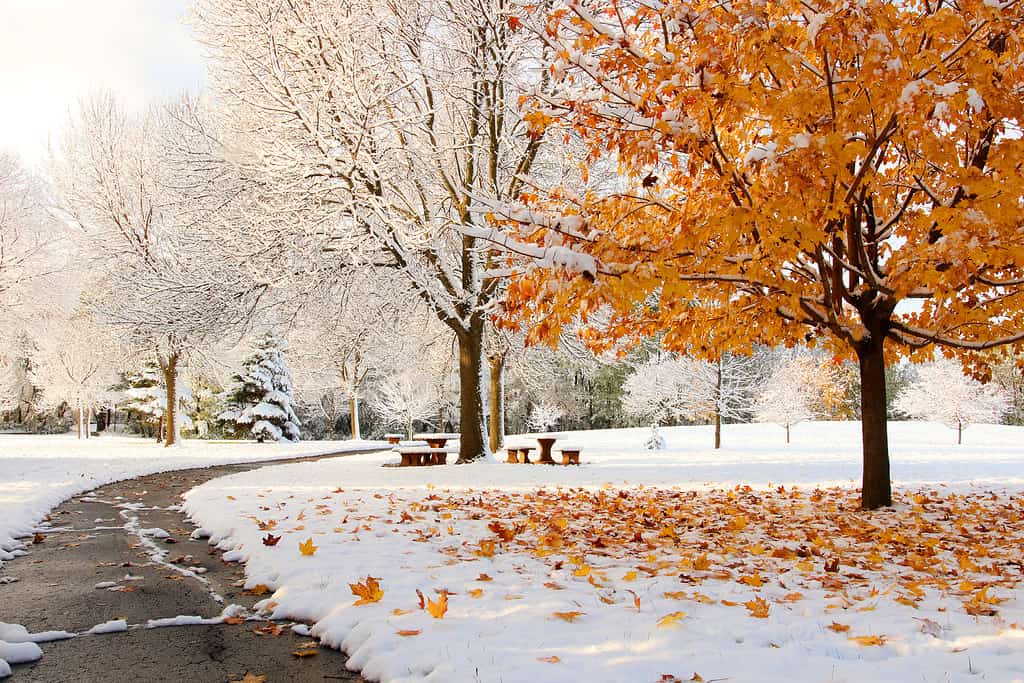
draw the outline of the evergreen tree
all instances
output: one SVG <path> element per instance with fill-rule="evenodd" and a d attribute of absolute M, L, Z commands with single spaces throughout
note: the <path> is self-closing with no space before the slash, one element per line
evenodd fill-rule
<path fill-rule="evenodd" d="M 250 435 L 258 441 L 294 441 L 300 438 L 300 421 L 296 415 L 290 374 L 284 353 L 286 348 L 286 343 L 268 332 L 257 341 L 254 352 L 243 364 L 243 371 L 231 378 L 236 387 L 227 393 L 226 400 L 229 407 L 218 416 L 236 436 Z"/>

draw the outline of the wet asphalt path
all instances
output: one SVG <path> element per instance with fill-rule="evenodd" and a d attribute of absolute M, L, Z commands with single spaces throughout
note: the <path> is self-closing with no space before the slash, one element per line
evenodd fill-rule
<path fill-rule="evenodd" d="M 345 669 L 345 654 L 316 646 L 312 639 L 292 633 L 291 622 L 245 621 L 241 623 L 146 628 L 147 620 L 192 615 L 208 618 L 218 617 L 226 606 L 234 604 L 249 608 L 262 597 L 245 594 L 240 586 L 244 575 L 242 565 L 222 562 L 220 553 L 203 540 L 190 538 L 194 528 L 177 508 L 182 493 L 213 478 L 275 464 L 265 462 L 169 472 L 114 483 L 73 498 L 51 512 L 48 525 L 30 546 L 30 554 L 7 563 L 1 572 L 18 580 L 0 586 L 0 621 L 23 624 L 30 632 L 61 630 L 80 634 L 76 638 L 40 644 L 45 654 L 37 663 L 13 666 L 12 682 L 110 683 L 182 681 L 218 683 L 243 680 L 248 672 L 255 681 L 297 683 L 335 681 L 359 682 L 364 680 Z M 84 634 L 97 624 L 124 618 L 130 626 L 127 631 L 98 635 Z M 304 649 L 317 653 L 300 658 L 291 653 Z M 148 530 L 163 529 L 169 537 Z"/>

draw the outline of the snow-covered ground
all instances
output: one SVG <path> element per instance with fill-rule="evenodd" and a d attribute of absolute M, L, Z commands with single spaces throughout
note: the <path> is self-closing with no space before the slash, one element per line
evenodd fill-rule
<path fill-rule="evenodd" d="M 380 442 L 327 441 L 278 444 L 247 442 L 219 442 L 185 441 L 181 447 L 165 449 L 150 439 L 110 436 L 80 440 L 71 435 L 44 436 L 38 435 L 0 435 L 0 568 L 22 545 L 16 538 L 28 535 L 53 507 L 74 495 L 114 481 L 165 471 L 224 464 L 298 457 L 380 446 Z"/>
<path fill-rule="evenodd" d="M 709 427 L 663 428 L 667 451 L 643 451 L 648 429 L 567 433 L 563 441 L 582 445 L 584 466 L 567 468 L 500 464 L 398 469 L 379 466 L 398 457 L 379 455 L 275 466 L 214 480 L 190 492 L 185 508 L 232 560 L 246 561 L 248 586 L 270 591 L 261 607 L 275 616 L 311 621 L 314 636 L 351 654 L 350 666 L 380 681 L 775 681 L 1024 681 L 1024 573 L 1020 553 L 1024 535 L 1024 427 L 976 426 L 967 430 L 963 447 L 941 424 L 893 423 L 890 436 L 898 505 L 887 511 L 860 513 L 854 489 L 860 474 L 859 423 L 811 423 L 796 426 L 789 447 L 780 428 L 769 425 L 725 426 L 723 450 L 712 450 Z"/>

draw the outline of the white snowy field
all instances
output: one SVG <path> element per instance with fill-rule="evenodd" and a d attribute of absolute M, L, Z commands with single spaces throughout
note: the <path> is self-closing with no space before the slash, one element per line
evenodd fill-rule
<path fill-rule="evenodd" d="M 644 452 L 647 429 L 582 432 L 563 435 L 584 449 L 581 467 L 548 467 L 486 463 L 463 467 L 381 468 L 393 454 L 274 466 L 214 480 L 188 493 L 185 509 L 230 559 L 246 562 L 247 587 L 270 591 L 261 606 L 271 616 L 310 621 L 313 636 L 350 654 L 349 666 L 369 679 L 393 683 L 419 681 L 634 681 L 883 682 L 979 680 L 1024 683 L 1024 564 L 1024 427 L 972 426 L 958 447 L 953 432 L 938 424 L 892 423 L 890 433 L 897 506 L 867 514 L 857 509 L 860 456 L 859 423 L 798 424 L 787 447 L 782 429 L 769 425 L 725 426 L 722 450 L 713 450 L 708 427 L 664 428 L 667 451 Z"/>
<path fill-rule="evenodd" d="M 247 442 L 210 442 L 186 440 L 180 447 L 166 449 L 150 439 L 110 436 L 81 440 L 71 435 L 0 435 L 0 566 L 23 546 L 16 538 L 28 535 L 52 508 L 74 495 L 114 481 L 165 471 L 224 464 L 298 457 L 376 447 L 380 442 L 327 441 L 278 444 Z"/>

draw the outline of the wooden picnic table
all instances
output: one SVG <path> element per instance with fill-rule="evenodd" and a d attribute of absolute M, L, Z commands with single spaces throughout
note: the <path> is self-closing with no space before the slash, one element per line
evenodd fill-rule
<path fill-rule="evenodd" d="M 426 441 L 431 448 L 444 448 L 446 445 L 448 440 L 460 439 L 460 434 L 456 433 L 423 433 L 414 435 L 414 439 Z"/>
<path fill-rule="evenodd" d="M 560 439 L 563 435 L 549 435 L 537 438 L 540 448 L 540 454 L 535 463 L 557 464 L 552 456 L 553 444 Z M 534 446 L 506 445 L 507 454 L 506 463 L 532 464 L 529 455 L 530 451 L 535 450 Z M 576 445 L 563 445 L 561 449 L 562 465 L 580 464 L 579 458 L 582 448 Z"/>
<path fill-rule="evenodd" d="M 537 437 L 537 441 L 540 447 L 539 457 L 536 463 L 545 464 L 556 464 L 552 457 L 552 448 L 559 436 L 545 436 L 543 437 Z"/>
<path fill-rule="evenodd" d="M 448 440 L 455 440 L 460 438 L 460 434 L 456 433 L 423 433 L 414 435 L 415 439 L 426 441 L 429 447 L 435 451 L 431 456 L 432 464 L 439 465 L 446 464 L 446 453 L 438 451 L 446 448 Z"/>

